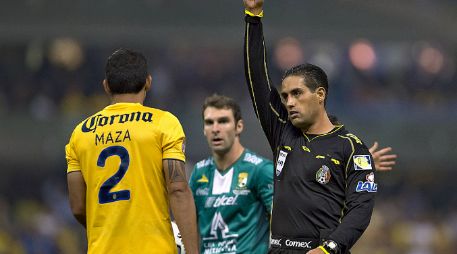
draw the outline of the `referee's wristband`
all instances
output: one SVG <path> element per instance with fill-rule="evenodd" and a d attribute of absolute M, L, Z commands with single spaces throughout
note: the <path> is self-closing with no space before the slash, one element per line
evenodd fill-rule
<path fill-rule="evenodd" d="M 245 10 L 245 14 L 253 17 L 263 17 L 264 13 L 263 9 L 259 14 L 255 14 L 247 10 Z"/>
<path fill-rule="evenodd" d="M 325 254 L 330 254 L 322 245 L 317 247 L 322 250 Z"/>

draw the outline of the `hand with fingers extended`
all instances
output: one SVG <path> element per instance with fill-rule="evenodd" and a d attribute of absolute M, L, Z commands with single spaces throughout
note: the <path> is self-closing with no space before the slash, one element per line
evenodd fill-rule
<path fill-rule="evenodd" d="M 263 10 L 263 6 L 264 0 L 243 0 L 246 10 L 250 12 L 255 15 L 257 15 L 261 14 Z"/>
<path fill-rule="evenodd" d="M 386 147 L 378 150 L 379 145 L 377 141 L 375 141 L 373 145 L 369 148 L 369 150 L 372 155 L 374 161 L 375 167 L 377 171 L 389 171 L 393 169 L 393 167 L 396 163 L 397 154 L 393 154 L 391 153 L 392 149 L 391 147 Z"/>

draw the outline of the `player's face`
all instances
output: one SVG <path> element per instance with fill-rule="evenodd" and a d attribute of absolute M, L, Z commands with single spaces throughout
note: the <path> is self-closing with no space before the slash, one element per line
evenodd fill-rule
<path fill-rule="evenodd" d="M 207 107 L 203 113 L 204 127 L 204 135 L 206 136 L 208 144 L 212 151 L 218 153 L 225 153 L 229 152 L 233 145 L 235 140 L 239 135 L 242 129 L 241 122 L 235 123 L 234 115 L 232 109 L 219 109 L 212 107 Z"/>
<path fill-rule="evenodd" d="M 314 123 L 319 111 L 322 107 L 322 99 L 316 91 L 312 91 L 306 86 L 304 82 L 304 78 L 299 76 L 289 76 L 283 80 L 280 94 L 282 101 L 285 106 L 287 110 L 289 119 L 294 126 L 301 129 L 306 129 L 310 127 Z"/>

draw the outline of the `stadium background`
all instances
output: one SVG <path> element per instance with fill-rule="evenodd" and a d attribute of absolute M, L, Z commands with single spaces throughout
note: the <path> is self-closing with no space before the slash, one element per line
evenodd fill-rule
<path fill-rule="evenodd" d="M 142 0 L 137 1 L 105 0 L 94 1 L 42 0 L 19 0 L 2 3 L 0 16 L 0 253 L 67 254 L 84 253 L 84 232 L 71 216 L 66 195 L 64 147 L 75 124 L 109 103 L 101 87 L 105 59 L 117 47 L 127 47 L 141 51 L 148 57 L 154 84 L 145 104 L 171 111 L 180 118 L 188 137 L 187 146 L 188 166 L 207 156 L 209 152 L 202 133 L 201 106 L 203 98 L 215 92 L 235 97 L 242 106 L 247 127 L 242 137 L 243 144 L 271 158 L 267 144 L 252 110 L 244 82 L 242 51 L 244 26 L 241 0 L 190 1 Z M 457 253 L 457 196 L 454 182 L 457 156 L 457 72 L 457 1 L 451 0 L 367 1 L 296 0 L 266 1 L 265 32 L 273 80 L 278 84 L 283 68 L 308 60 L 319 65 L 329 73 L 330 85 L 328 111 L 336 116 L 369 145 L 376 140 L 393 147 L 399 158 L 394 171 L 378 174 L 379 190 L 376 209 L 369 229 L 354 249 L 353 253 L 405 253 L 410 254 Z"/>

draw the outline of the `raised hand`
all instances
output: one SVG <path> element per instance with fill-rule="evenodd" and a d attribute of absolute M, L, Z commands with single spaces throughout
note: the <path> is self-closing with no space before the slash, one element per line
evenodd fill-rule
<path fill-rule="evenodd" d="M 379 145 L 378 142 L 375 141 L 372 147 L 369 148 L 369 150 L 372 155 L 374 161 L 375 167 L 377 171 L 388 171 L 392 170 L 394 165 L 396 164 L 396 160 L 397 156 L 396 154 L 391 154 L 392 148 L 390 147 L 386 147 L 379 150 L 377 150 Z"/>
<path fill-rule="evenodd" d="M 246 10 L 256 15 L 260 14 L 262 12 L 263 8 L 263 6 L 264 0 L 243 0 Z"/>

